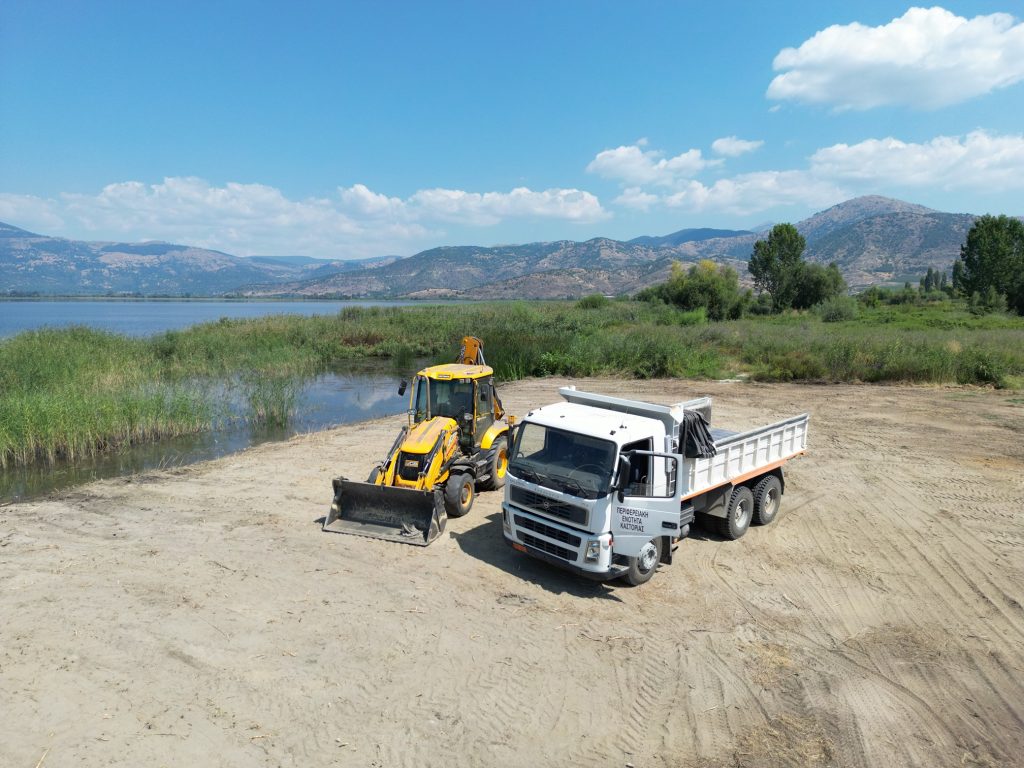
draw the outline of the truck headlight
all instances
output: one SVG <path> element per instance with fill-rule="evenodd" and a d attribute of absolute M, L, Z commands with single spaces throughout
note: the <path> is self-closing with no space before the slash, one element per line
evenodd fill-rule
<path fill-rule="evenodd" d="M 599 560 L 601 544 L 600 540 L 596 539 L 588 540 L 585 555 L 585 559 L 589 561 L 594 561 Z"/>

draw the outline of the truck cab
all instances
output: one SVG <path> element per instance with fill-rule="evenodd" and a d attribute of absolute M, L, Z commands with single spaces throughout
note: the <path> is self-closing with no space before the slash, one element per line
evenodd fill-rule
<path fill-rule="evenodd" d="M 653 571 L 659 561 L 670 558 L 671 544 L 685 533 L 693 514 L 682 515 L 678 497 L 680 465 L 678 456 L 665 452 L 666 440 L 672 440 L 661 420 L 593 406 L 564 402 L 532 410 L 518 427 L 509 463 L 507 500 L 503 510 L 504 533 L 515 547 L 588 577 L 604 580 L 628 575 L 631 566 L 639 578 Z"/>

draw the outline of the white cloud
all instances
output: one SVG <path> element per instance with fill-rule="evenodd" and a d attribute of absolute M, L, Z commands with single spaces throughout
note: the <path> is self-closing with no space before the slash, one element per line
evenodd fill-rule
<path fill-rule="evenodd" d="M 764 140 L 748 140 L 740 139 L 735 136 L 730 136 L 717 139 L 711 145 L 712 151 L 717 154 L 729 157 L 736 157 L 753 151 L 763 146 Z"/>
<path fill-rule="evenodd" d="M 914 8 L 887 24 L 872 28 L 861 24 L 834 25 L 816 33 L 797 48 L 785 48 L 776 56 L 772 67 L 779 73 L 770 84 L 766 95 L 772 99 L 834 105 L 837 109 L 867 109 L 887 105 L 902 105 L 930 109 L 952 105 L 1024 80 L 1024 25 L 1008 14 L 998 13 L 966 19 L 940 7 Z"/>
<path fill-rule="evenodd" d="M 786 205 L 819 206 L 828 206 L 841 201 L 847 195 L 840 187 L 828 180 L 817 178 L 805 171 L 771 171 L 743 174 L 727 179 L 719 179 L 709 186 L 692 179 L 684 189 L 663 198 L 665 207 L 695 212 L 711 211 L 740 215 L 746 215 Z"/>
<path fill-rule="evenodd" d="M 839 144 L 818 150 L 811 158 L 811 170 L 817 177 L 861 184 L 903 187 L 937 187 L 949 190 L 955 189 L 982 190 L 993 192 L 1024 188 L 1024 134 L 998 136 L 979 130 L 962 137 L 940 136 L 924 143 L 909 143 L 894 138 L 870 139 L 853 145 Z"/>
<path fill-rule="evenodd" d="M 412 215 L 422 218 L 467 223 L 482 226 L 493 225 L 505 219 L 529 217 L 558 219 L 576 222 L 596 222 L 609 216 L 595 195 L 576 189 L 552 189 L 536 192 L 522 186 L 507 192 L 468 193 L 460 190 L 440 189 L 420 190 L 410 197 L 407 206 Z"/>
<path fill-rule="evenodd" d="M 131 181 L 110 184 L 96 194 L 65 194 L 56 199 L 0 193 L 0 220 L 47 234 L 60 232 L 76 238 L 111 240 L 163 240 L 220 250 L 238 255 L 295 253 L 332 258 L 360 257 L 415 250 L 443 238 L 442 223 L 489 227 L 511 218 L 557 219 L 572 222 L 594 222 L 609 216 L 593 193 L 574 189 L 552 189 L 539 191 L 519 187 L 508 192 L 476 193 L 444 189 L 422 190 L 405 199 L 380 194 L 361 184 L 339 189 L 336 197 L 292 200 L 272 186 L 231 182 L 219 187 L 196 177 L 170 177 L 155 185 Z"/>
<path fill-rule="evenodd" d="M 704 169 L 722 161 L 705 159 L 699 149 L 693 149 L 671 158 L 664 158 L 664 153 L 656 150 L 643 150 L 647 139 L 641 139 L 637 144 L 600 151 L 588 165 L 586 170 L 606 178 L 617 180 L 630 185 L 641 185 L 652 184 L 669 186 L 682 179 L 686 179 Z"/>
<path fill-rule="evenodd" d="M 647 211 L 661 201 L 662 198 L 657 195 L 644 192 L 640 187 L 628 187 L 613 201 L 613 203 L 624 207 L 642 211 Z"/>
<path fill-rule="evenodd" d="M 923 143 L 906 142 L 895 138 L 869 139 L 853 145 L 838 144 L 816 150 L 804 168 L 762 171 L 721 178 L 709 184 L 694 178 L 677 178 L 668 191 L 657 183 L 625 185 L 620 195 L 612 201 L 616 205 L 645 212 L 659 207 L 689 211 L 745 215 L 784 206 L 814 207 L 831 205 L 858 194 L 898 194 L 901 189 L 917 188 L 992 193 L 1024 189 L 1024 134 L 1000 135 L 978 130 L 964 136 L 940 136 Z"/>

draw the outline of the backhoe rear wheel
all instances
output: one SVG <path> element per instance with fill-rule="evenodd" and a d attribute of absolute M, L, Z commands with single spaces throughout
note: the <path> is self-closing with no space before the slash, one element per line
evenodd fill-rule
<path fill-rule="evenodd" d="M 492 448 L 492 454 L 488 469 L 489 473 L 489 477 L 481 486 L 481 490 L 496 490 L 501 488 L 505 485 L 508 463 L 508 449 L 506 437 L 499 437 L 494 442 Z"/>
<path fill-rule="evenodd" d="M 474 478 L 466 473 L 457 472 L 449 475 L 444 491 L 446 512 L 451 517 L 461 517 L 467 514 L 472 507 L 475 496 Z"/>

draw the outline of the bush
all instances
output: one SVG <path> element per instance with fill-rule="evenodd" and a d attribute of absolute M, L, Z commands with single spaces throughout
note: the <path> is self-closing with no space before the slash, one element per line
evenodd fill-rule
<path fill-rule="evenodd" d="M 858 301 L 851 296 L 837 296 L 815 305 L 813 309 L 823 322 L 837 322 L 855 320 L 858 314 Z"/>
<path fill-rule="evenodd" d="M 581 298 L 577 302 L 576 306 L 581 309 L 600 309 L 605 307 L 611 303 L 611 299 L 601 294 L 592 294 Z"/>
<path fill-rule="evenodd" d="M 671 275 L 668 281 L 641 291 L 636 298 L 646 301 L 663 301 L 685 311 L 703 309 L 710 320 L 738 319 L 743 316 L 753 300 L 751 291 L 740 291 L 737 273 L 728 266 L 718 265 L 709 260 L 704 260 L 686 270 L 679 262 L 673 263 Z"/>

